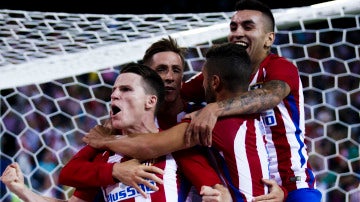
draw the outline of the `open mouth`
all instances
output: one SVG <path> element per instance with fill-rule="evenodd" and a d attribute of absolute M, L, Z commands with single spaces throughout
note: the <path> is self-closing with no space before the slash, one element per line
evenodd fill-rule
<path fill-rule="evenodd" d="M 174 87 L 166 86 L 165 85 L 165 90 L 167 91 L 171 91 L 176 89 Z"/>
<path fill-rule="evenodd" d="M 241 46 L 245 48 L 245 50 L 248 46 L 248 44 L 244 42 L 243 42 L 239 41 L 241 42 L 236 42 L 236 44 Z"/>
<path fill-rule="evenodd" d="M 113 115 L 114 115 L 120 112 L 122 110 L 120 108 L 114 105 L 111 107 L 111 108 Z"/>

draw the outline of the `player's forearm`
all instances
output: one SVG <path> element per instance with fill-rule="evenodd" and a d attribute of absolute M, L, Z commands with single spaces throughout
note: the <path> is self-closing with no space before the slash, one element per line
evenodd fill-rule
<path fill-rule="evenodd" d="M 57 198 L 51 198 L 39 195 L 40 194 L 37 194 L 26 187 L 20 192 L 19 193 L 15 193 L 17 196 L 25 202 L 63 202 L 66 200 L 55 199 Z"/>
<path fill-rule="evenodd" d="M 218 116 L 227 116 L 241 114 L 248 114 L 259 113 L 265 110 L 274 108 L 277 105 L 289 94 L 290 90 L 288 86 L 285 82 L 279 81 L 270 81 L 261 88 L 248 91 L 237 97 L 225 100 L 218 102 L 216 108 Z"/>
<path fill-rule="evenodd" d="M 152 150 L 144 152 L 147 148 L 144 144 L 144 142 L 149 141 L 153 138 L 147 136 L 151 134 L 137 134 L 136 136 L 120 135 L 118 138 L 111 141 L 106 141 L 105 146 L 107 149 L 112 151 L 116 153 L 120 153 L 137 159 L 142 160 L 149 158 L 156 158 L 151 156 L 155 155 L 151 153 Z M 137 135 L 141 135 L 142 137 L 141 139 L 137 138 Z M 150 149 L 151 148 L 151 144 L 149 144 Z"/>
<path fill-rule="evenodd" d="M 100 161 L 95 161 L 93 160 L 99 152 L 97 150 L 89 146 L 85 146 L 73 157 L 70 160 L 62 169 L 59 175 L 59 183 L 65 185 L 75 187 L 97 187 L 110 185 L 114 183 L 114 181 L 111 174 L 113 165 L 112 163 L 107 163 L 104 159 Z M 105 154 L 101 152 L 100 154 Z"/>
<path fill-rule="evenodd" d="M 12 184 L 8 185 L 7 184 L 8 189 L 22 200 L 25 202 L 31 202 L 33 200 L 33 201 L 36 200 L 32 198 L 40 197 L 35 195 L 37 194 L 34 193 L 23 184 L 20 189 L 20 187 L 13 186 L 15 187 L 9 186 Z"/>
<path fill-rule="evenodd" d="M 144 160 L 157 157 L 171 153 L 175 151 L 183 149 L 187 147 L 184 140 L 184 134 L 188 123 L 182 123 L 167 130 L 158 133 L 136 134 L 130 136 L 124 135 L 125 136 L 120 136 L 116 139 L 105 143 L 106 148 L 115 152 L 124 154 L 140 160 Z"/>
<path fill-rule="evenodd" d="M 21 192 L 20 193 L 16 193 L 17 196 L 25 202 L 34 202 L 39 201 L 39 202 L 43 201 L 41 202 L 46 202 L 46 199 L 43 197 L 39 195 L 38 195 L 26 188 Z"/>
<path fill-rule="evenodd" d="M 208 150 L 209 149 L 205 147 L 196 146 L 191 148 L 178 151 L 171 153 L 174 157 L 186 178 L 190 181 L 192 185 L 194 185 L 199 192 L 203 185 L 210 186 L 221 183 L 221 180 L 214 168 L 209 164 L 210 159 L 206 158 Z"/>
<path fill-rule="evenodd" d="M 158 157 L 172 152 L 173 149 L 177 149 L 170 147 L 173 145 L 165 143 L 166 141 L 159 140 L 158 134 L 140 134 L 136 136 L 129 136 L 125 135 L 120 137 L 120 138 L 110 142 L 106 142 L 106 147 L 110 150 L 119 153 L 141 160 L 144 160 Z"/>

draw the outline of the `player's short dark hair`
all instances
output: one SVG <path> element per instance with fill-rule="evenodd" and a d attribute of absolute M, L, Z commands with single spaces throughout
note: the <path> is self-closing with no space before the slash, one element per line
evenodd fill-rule
<path fill-rule="evenodd" d="M 184 48 L 180 47 L 176 41 L 176 40 L 169 36 L 168 38 L 163 38 L 156 42 L 151 45 L 146 51 L 143 57 L 142 62 L 142 63 L 146 65 L 150 65 L 153 55 L 158 54 L 156 53 L 170 51 L 175 53 L 179 55 L 181 59 L 182 63 L 182 64 L 185 68 L 185 54 L 186 48 Z"/>
<path fill-rule="evenodd" d="M 272 12 L 270 8 L 265 4 L 257 0 L 240 0 L 236 3 L 235 8 L 236 11 L 243 10 L 252 10 L 259 11 L 262 13 L 270 20 L 271 24 L 269 25 L 270 31 L 272 31 L 273 33 L 275 26 L 275 20 Z"/>
<path fill-rule="evenodd" d="M 250 58 L 244 47 L 233 43 L 224 43 L 222 44 L 214 45 L 207 51 L 206 56 L 206 61 L 204 65 L 205 70 L 209 77 L 213 75 L 218 75 L 225 88 L 231 92 L 238 92 L 239 90 L 246 91 L 248 90 L 249 82 L 252 71 L 251 65 Z"/>

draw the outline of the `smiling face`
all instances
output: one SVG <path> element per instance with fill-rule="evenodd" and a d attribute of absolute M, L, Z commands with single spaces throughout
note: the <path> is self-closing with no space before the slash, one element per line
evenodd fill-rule
<path fill-rule="evenodd" d="M 111 110 L 110 114 L 113 128 L 120 129 L 126 129 L 136 127 L 137 125 L 141 125 L 142 118 L 147 111 L 146 104 L 150 96 L 146 94 L 145 91 L 142 77 L 136 74 L 132 73 L 121 73 L 117 78 L 114 84 L 113 89 L 111 96 Z"/>
<path fill-rule="evenodd" d="M 267 56 L 270 50 L 270 47 L 274 41 L 274 32 L 271 31 L 271 26 L 269 26 L 270 20 L 266 17 L 260 11 L 252 10 L 240 10 L 235 13 L 232 18 L 230 24 L 230 32 L 228 36 L 228 41 L 234 43 L 245 46 L 248 53 L 253 64 L 257 65 Z"/>
<path fill-rule="evenodd" d="M 180 91 L 182 82 L 184 67 L 181 58 L 177 53 L 170 51 L 166 51 L 164 52 L 160 52 L 153 55 L 150 63 L 149 67 L 156 71 L 159 74 L 163 81 L 165 86 L 165 102 L 173 102 L 177 99 L 180 99 Z"/>

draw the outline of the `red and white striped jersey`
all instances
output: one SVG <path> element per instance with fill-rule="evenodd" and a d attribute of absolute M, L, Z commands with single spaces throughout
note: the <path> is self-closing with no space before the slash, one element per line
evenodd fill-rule
<path fill-rule="evenodd" d="M 315 177 L 311 168 L 308 162 L 308 157 L 304 141 L 305 131 L 304 99 L 302 86 L 297 67 L 284 58 L 274 54 L 270 54 L 261 63 L 258 70 L 253 76 L 250 82 L 250 89 L 260 88 L 265 81 L 278 80 L 284 81 L 290 86 L 291 90 L 290 94 L 278 105 L 274 109 L 268 110 L 262 113 L 262 120 L 266 126 L 267 132 L 265 141 L 269 152 L 269 166 L 271 178 L 276 180 L 278 184 L 283 186 L 289 191 L 301 188 L 315 188 Z M 181 94 L 185 100 L 195 100 L 199 102 L 204 99 L 204 90 L 202 87 L 203 76 L 200 72 L 182 85 Z"/>
<path fill-rule="evenodd" d="M 236 201 L 251 201 L 254 196 L 264 195 L 268 193 L 267 187 L 260 181 L 263 178 L 269 179 L 268 157 L 264 140 L 264 133 L 259 120 L 259 115 L 250 115 L 223 118 L 219 118 L 213 131 L 213 147 L 221 154 L 217 157 L 221 160 L 218 164 L 225 180 Z"/>
<path fill-rule="evenodd" d="M 156 166 L 164 170 L 164 175 L 157 175 L 163 180 L 163 184 L 157 184 L 159 191 L 154 191 L 143 185 L 139 186 L 147 193 L 148 197 L 144 198 L 135 188 L 131 187 L 119 182 L 113 185 L 102 188 L 103 194 L 105 201 L 110 202 L 124 201 L 125 202 L 157 202 L 174 201 L 178 201 L 179 187 L 179 182 L 177 172 L 177 165 L 174 159 L 171 154 L 161 157 L 152 162 L 147 162 L 152 165 Z M 119 154 L 114 155 L 109 157 L 108 163 L 120 162 L 124 160 L 123 156 Z M 155 184 L 155 182 L 151 182 Z"/>
<path fill-rule="evenodd" d="M 269 154 L 269 167 L 272 179 L 276 180 L 278 184 L 283 186 L 289 191 L 301 188 L 312 188 L 316 185 L 314 175 L 308 163 L 308 157 L 305 143 L 304 145 L 305 127 L 304 98 L 302 85 L 297 67 L 284 58 L 274 54 L 270 54 L 260 65 L 258 70 L 253 76 L 250 83 L 250 89 L 261 88 L 263 83 L 273 80 L 280 80 L 285 82 L 289 85 L 291 90 L 288 96 L 284 99 L 274 108 L 261 113 L 261 117 L 262 121 L 265 126 L 267 147 Z"/>

